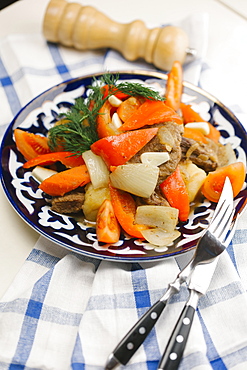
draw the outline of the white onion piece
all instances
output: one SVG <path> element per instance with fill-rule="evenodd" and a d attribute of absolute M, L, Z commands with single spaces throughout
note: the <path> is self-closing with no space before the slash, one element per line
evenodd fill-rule
<path fill-rule="evenodd" d="M 174 146 L 175 144 L 175 140 L 171 132 L 167 127 L 163 126 L 164 127 L 160 127 L 158 132 L 158 136 L 161 144 L 165 145 L 166 149 L 170 152 Z"/>
<path fill-rule="evenodd" d="M 227 160 L 228 161 L 224 164 L 226 165 L 230 165 L 228 164 L 235 163 L 237 161 L 235 153 L 231 144 L 232 143 L 226 143 L 228 144 L 224 145 L 222 149 L 224 153 L 224 156 Z"/>
<path fill-rule="evenodd" d="M 40 166 L 36 166 L 32 171 L 31 173 L 34 178 L 39 182 L 43 182 L 46 178 L 48 178 L 53 175 L 57 173 L 58 172 L 47 168 L 45 168 Z"/>
<path fill-rule="evenodd" d="M 165 231 L 170 232 L 174 231 L 176 227 L 178 220 L 178 209 L 172 207 L 166 206 L 144 205 L 137 207 L 135 218 L 135 222 L 139 224 L 143 224 L 147 225 L 151 227 L 157 227 L 165 229 Z"/>
<path fill-rule="evenodd" d="M 184 126 L 192 129 L 196 129 L 202 133 L 202 134 L 207 135 L 210 133 L 210 130 L 208 122 L 190 122 L 188 123 Z"/>
<path fill-rule="evenodd" d="M 189 162 L 180 163 L 179 167 L 181 171 L 186 187 L 188 191 L 189 199 L 190 202 L 193 202 L 195 200 L 199 193 L 202 185 L 207 175 L 205 171 L 189 161 Z"/>
<path fill-rule="evenodd" d="M 166 246 L 170 244 L 176 239 L 180 236 L 181 233 L 177 230 L 175 230 L 171 232 L 166 232 L 164 229 L 160 228 L 156 228 L 152 229 L 142 230 L 141 232 L 144 238 L 151 244 L 158 246 Z"/>
<path fill-rule="evenodd" d="M 115 113 L 113 113 L 112 119 L 112 123 L 116 129 L 120 128 L 122 126 L 122 122 L 117 113 L 116 111 Z"/>
<path fill-rule="evenodd" d="M 113 95 L 111 95 L 108 99 L 109 103 L 114 107 L 118 107 L 122 104 L 122 100 L 121 100 L 115 96 Z"/>
<path fill-rule="evenodd" d="M 145 152 L 141 154 L 140 158 L 142 163 L 151 165 L 158 166 L 168 161 L 170 158 L 169 154 L 166 152 Z"/>
<path fill-rule="evenodd" d="M 110 199 L 110 192 L 109 187 L 94 188 L 92 184 L 90 182 L 85 188 L 85 200 L 82 209 L 86 219 L 89 221 L 91 221 L 95 222 L 96 220 L 98 211 L 102 203 L 103 203 L 105 199 Z"/>
<path fill-rule="evenodd" d="M 83 152 L 82 156 L 84 160 L 88 170 L 93 187 L 96 188 L 107 187 L 109 182 L 109 171 L 105 163 L 101 157 L 95 154 L 90 150 Z"/>
<path fill-rule="evenodd" d="M 118 166 L 110 175 L 110 179 L 113 186 L 119 189 L 126 191 L 130 193 L 141 197 L 148 198 L 153 192 L 156 186 L 159 174 L 159 167 L 140 163 L 134 163 Z"/>

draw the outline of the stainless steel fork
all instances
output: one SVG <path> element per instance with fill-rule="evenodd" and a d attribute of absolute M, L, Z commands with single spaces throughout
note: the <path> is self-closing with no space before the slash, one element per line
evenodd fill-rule
<path fill-rule="evenodd" d="M 164 295 L 145 313 L 120 342 L 110 355 L 107 362 L 105 369 L 109 370 L 115 368 L 120 365 L 126 365 L 129 360 L 144 341 L 156 323 L 164 309 L 169 299 L 175 294 L 179 292 L 182 284 L 189 281 L 190 277 L 194 270 L 199 264 L 208 263 L 214 259 L 223 252 L 227 243 L 229 243 L 233 235 L 234 230 L 227 236 L 229 230 L 231 226 L 233 215 L 233 196 L 232 187 L 229 178 L 226 178 L 223 190 L 219 201 L 216 208 L 211 222 L 209 227 L 199 241 L 195 252 L 190 262 L 178 275 L 174 282 L 170 283 Z M 217 242 L 219 238 L 221 242 Z M 224 245 L 221 243 L 225 241 Z"/>
<path fill-rule="evenodd" d="M 205 265 L 205 263 L 200 264 L 191 276 L 188 287 L 190 292 L 189 298 L 184 307 L 169 339 L 162 357 L 158 366 L 158 370 L 177 370 L 184 352 L 192 325 L 195 311 L 200 297 L 205 294 L 209 286 L 219 258 L 219 255 L 229 244 L 235 231 L 237 221 L 239 213 L 234 221 L 232 221 L 233 212 L 229 215 L 227 211 L 226 211 L 221 220 L 218 220 L 218 224 L 214 222 L 211 224 L 206 233 L 199 243 L 202 243 L 206 246 L 202 246 L 204 252 L 210 244 L 217 250 L 219 251 L 219 254 Z"/>

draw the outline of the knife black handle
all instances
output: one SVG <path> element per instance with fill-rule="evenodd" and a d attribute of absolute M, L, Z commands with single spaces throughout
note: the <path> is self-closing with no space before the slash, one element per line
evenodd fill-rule
<path fill-rule="evenodd" d="M 158 370 L 174 370 L 178 369 L 188 338 L 192 324 L 195 312 L 195 308 L 190 305 L 186 304 L 177 322 L 169 340 L 163 355 L 158 366 Z"/>

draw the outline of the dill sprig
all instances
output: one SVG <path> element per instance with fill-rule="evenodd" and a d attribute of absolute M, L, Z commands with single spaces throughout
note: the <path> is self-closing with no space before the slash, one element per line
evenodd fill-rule
<path fill-rule="evenodd" d="M 105 74 L 102 79 L 104 83 L 110 86 L 112 86 L 112 89 L 109 89 L 109 95 L 111 94 L 115 94 L 118 92 L 122 92 L 128 95 L 133 96 L 141 96 L 150 100 L 160 100 L 164 102 L 165 98 L 160 96 L 159 92 L 158 92 L 152 89 L 152 87 L 147 87 L 141 84 L 136 82 L 132 83 L 127 81 L 121 82 L 118 83 L 119 76 L 117 73 L 115 76 L 110 74 Z"/>
<path fill-rule="evenodd" d="M 81 97 L 75 100 L 75 104 L 71 106 L 70 110 L 66 113 L 60 115 L 61 121 L 56 124 L 49 130 L 48 137 L 48 144 L 52 151 L 56 150 L 59 147 L 76 155 L 80 155 L 87 150 L 89 150 L 92 144 L 99 139 L 97 134 L 96 121 L 100 109 L 109 96 L 121 92 L 131 96 L 141 96 L 151 100 L 165 100 L 156 91 L 139 83 L 123 82 L 118 83 L 119 75 L 106 74 L 99 80 L 95 79 L 93 84 L 88 87 L 89 95 L 85 98 Z M 109 85 L 108 94 L 105 98 L 102 89 L 102 85 Z"/>
<path fill-rule="evenodd" d="M 75 103 L 67 113 L 63 114 L 61 122 L 54 126 L 49 130 L 48 137 L 48 143 L 51 150 L 55 150 L 58 147 L 62 147 L 64 151 L 69 151 L 76 155 L 80 155 L 87 150 L 89 150 L 92 144 L 99 139 L 97 134 L 96 127 L 96 115 L 98 114 L 98 110 L 95 106 L 91 111 L 86 101 L 82 98 L 77 98 Z"/>

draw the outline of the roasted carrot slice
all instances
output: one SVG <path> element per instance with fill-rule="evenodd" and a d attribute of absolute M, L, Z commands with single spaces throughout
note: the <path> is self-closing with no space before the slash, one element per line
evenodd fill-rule
<path fill-rule="evenodd" d="M 208 122 L 210 130 L 209 134 L 204 136 L 210 139 L 217 143 L 218 141 L 219 143 L 220 135 L 221 137 L 220 131 L 218 131 L 216 127 L 215 127 L 210 123 Z"/>
<path fill-rule="evenodd" d="M 174 110 L 169 107 L 162 101 L 146 100 L 126 121 L 119 129 L 121 131 L 134 130 L 142 127 L 147 125 L 151 125 L 163 122 L 170 121 L 174 121 L 179 124 L 183 123 L 181 118 Z"/>
<path fill-rule="evenodd" d="M 168 76 L 165 95 L 166 99 L 165 104 L 176 111 L 178 111 L 180 107 L 182 93 L 183 87 L 182 82 L 183 84 L 183 75 L 182 66 L 180 62 L 176 60 L 173 64 L 171 71 L 168 74 Z"/>
<path fill-rule="evenodd" d="M 83 186 L 90 182 L 90 177 L 86 165 L 83 165 L 76 167 L 57 173 L 46 179 L 39 185 L 39 188 L 46 193 L 52 196 L 61 196 L 68 192 L 69 192 L 81 186 Z"/>
<path fill-rule="evenodd" d="M 200 122 L 204 121 L 200 115 L 192 109 L 191 105 L 183 103 L 182 104 L 181 102 L 180 107 L 182 113 L 184 124 L 191 122 Z"/>
<path fill-rule="evenodd" d="M 61 162 L 63 164 L 68 167 L 76 167 L 81 165 L 85 163 L 81 155 L 77 156 L 73 155 L 73 153 L 69 152 L 52 152 L 54 153 L 49 153 L 40 155 L 24 163 L 23 167 L 25 168 L 29 168 L 37 166 L 43 166 L 50 165 L 57 162 Z"/>
<path fill-rule="evenodd" d="M 191 128 L 189 128 L 185 126 L 183 136 L 187 138 L 207 144 L 207 141 L 204 134 L 197 129 Z"/>
<path fill-rule="evenodd" d="M 209 126 L 210 131 L 208 135 L 206 135 L 204 136 L 212 140 L 217 143 L 218 142 L 220 137 L 220 133 L 217 129 L 217 128 L 213 126 L 210 122 L 206 121 L 196 112 L 192 109 L 191 105 L 187 105 L 183 103 L 181 103 L 180 106 L 180 108 L 182 112 L 184 123 L 185 124 L 191 122 L 207 122 Z"/>

